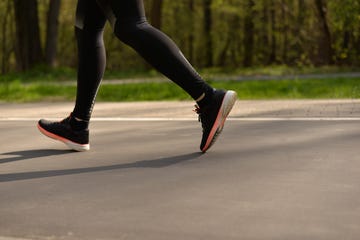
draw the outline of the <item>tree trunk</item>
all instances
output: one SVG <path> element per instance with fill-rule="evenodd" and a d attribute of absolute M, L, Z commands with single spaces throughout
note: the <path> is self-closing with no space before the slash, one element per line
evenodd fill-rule
<path fill-rule="evenodd" d="M 61 2 L 61 0 L 51 0 L 50 3 L 47 18 L 47 25 L 46 40 L 45 57 L 46 63 L 48 66 L 55 67 L 57 48 L 58 26 L 59 21 L 58 20 Z"/>
<path fill-rule="evenodd" d="M 191 30 L 188 37 L 188 58 L 190 63 L 192 63 L 194 58 L 194 26 L 193 22 L 194 18 L 194 0 L 189 0 L 188 7 L 190 11 L 190 17 L 191 27 L 190 25 Z"/>
<path fill-rule="evenodd" d="M 211 11 L 212 0 L 203 0 L 204 7 L 203 12 L 204 10 L 204 26 L 205 50 L 204 48 L 205 56 L 205 67 L 209 67 L 213 66 L 213 45 L 211 33 L 212 29 L 212 9 Z"/>
<path fill-rule="evenodd" d="M 248 0 L 247 3 L 246 9 L 246 13 L 244 25 L 244 49 L 245 47 L 244 56 L 244 62 L 243 60 L 244 67 L 251 67 L 253 63 L 253 58 L 254 38 L 254 24 L 253 20 L 254 16 L 254 9 L 253 9 L 255 4 L 254 0 Z"/>
<path fill-rule="evenodd" d="M 298 0 L 298 7 L 297 24 L 297 30 L 300 31 L 301 31 L 301 28 L 303 28 L 303 25 L 305 21 L 305 13 L 306 11 L 305 0 Z"/>
<path fill-rule="evenodd" d="M 276 53 L 277 55 L 276 49 L 277 45 L 276 32 L 276 13 L 275 9 L 276 7 L 274 1 L 275 0 L 271 0 L 270 3 L 270 12 L 271 30 L 271 50 L 269 59 L 269 63 L 272 64 L 276 62 Z"/>
<path fill-rule="evenodd" d="M 8 39 L 7 40 L 8 34 L 8 20 L 10 13 L 11 4 L 11 0 L 8 0 L 6 4 L 6 9 L 4 18 L 1 20 L 3 20 L 2 25 L 2 50 L 1 69 L 1 73 L 4 74 L 8 71 L 9 59 L 10 52 L 7 45 Z"/>
<path fill-rule="evenodd" d="M 162 25 L 162 14 L 163 0 L 153 0 L 152 3 L 150 13 L 150 21 L 153 26 L 158 29 L 161 29 Z"/>
<path fill-rule="evenodd" d="M 282 55 L 282 63 L 288 64 L 288 49 L 289 35 L 288 37 L 289 27 L 287 14 L 287 10 L 288 8 L 287 3 L 283 0 L 281 0 L 281 5 L 282 5 L 281 9 L 282 27 L 283 40 Z"/>
<path fill-rule="evenodd" d="M 40 36 L 38 16 L 37 0 L 14 0 L 15 13 L 16 33 L 16 52 L 17 66 L 20 71 L 24 71 L 29 69 L 37 64 L 41 63 L 43 59 L 40 40 Z"/>
<path fill-rule="evenodd" d="M 333 55 L 332 42 L 331 35 L 327 19 L 327 8 L 326 4 L 327 3 L 322 0 L 315 0 L 316 9 L 317 9 L 319 16 L 319 18 L 320 28 L 322 32 L 322 36 L 320 37 L 319 46 L 319 63 L 324 64 L 332 64 L 333 62 L 333 58 L 332 60 Z"/>
<path fill-rule="evenodd" d="M 298 11 L 296 19 L 296 25 L 294 29 L 293 35 L 294 35 L 296 39 L 295 42 L 295 52 L 297 52 L 297 55 L 300 56 L 304 51 L 304 34 L 303 36 L 305 21 L 305 17 L 306 9 L 305 0 L 298 0 Z"/>
<path fill-rule="evenodd" d="M 270 34 L 268 25 L 270 21 L 269 20 L 269 4 L 268 0 L 264 0 L 263 3 L 262 13 L 261 18 L 261 28 L 258 34 L 260 35 L 260 43 L 257 47 L 260 52 L 261 60 L 262 64 L 266 65 L 267 64 L 268 64 L 269 59 L 270 39 Z"/>

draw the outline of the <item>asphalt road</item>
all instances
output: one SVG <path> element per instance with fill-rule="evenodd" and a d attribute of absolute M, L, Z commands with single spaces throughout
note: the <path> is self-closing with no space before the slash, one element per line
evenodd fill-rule
<path fill-rule="evenodd" d="M 217 239 L 292 239 L 314 239 L 319 240 L 360 239 L 360 136 L 359 119 L 342 118 L 277 118 L 238 118 L 236 109 L 217 142 L 205 155 L 198 152 L 201 134 L 200 126 L 195 119 L 98 119 L 91 124 L 91 152 L 78 153 L 67 150 L 65 145 L 42 136 L 35 127 L 36 121 L 30 118 L 0 121 L 0 240 L 31 239 L 77 240 L 138 239 L 155 240 L 182 239 Z"/>

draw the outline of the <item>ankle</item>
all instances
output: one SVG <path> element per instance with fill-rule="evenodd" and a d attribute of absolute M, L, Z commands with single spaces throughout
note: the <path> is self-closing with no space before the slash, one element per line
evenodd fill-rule
<path fill-rule="evenodd" d="M 202 94 L 196 101 L 197 105 L 201 108 L 203 108 L 211 104 L 211 102 L 212 102 L 215 89 L 211 89 L 205 93 Z"/>
<path fill-rule="evenodd" d="M 83 130 L 88 129 L 89 123 L 89 121 L 81 119 L 77 117 L 73 116 L 71 116 L 70 121 L 70 125 L 72 129 L 76 131 L 80 131 Z"/>

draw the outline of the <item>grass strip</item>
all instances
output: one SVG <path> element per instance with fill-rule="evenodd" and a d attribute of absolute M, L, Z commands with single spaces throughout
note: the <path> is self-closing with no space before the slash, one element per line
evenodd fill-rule
<path fill-rule="evenodd" d="M 240 99 L 350 99 L 355 99 L 360 98 L 360 78 L 334 78 L 330 79 L 282 80 L 250 81 L 214 81 L 210 84 L 216 88 L 230 89 L 235 90 L 238 94 Z M 102 85 L 99 91 L 97 101 L 142 101 L 165 100 L 190 100 L 190 97 L 179 87 L 170 81 L 162 83 L 144 83 L 113 85 Z M 35 82 L 27 82 L 25 84 L 18 80 L 6 82 L 0 83 L 0 101 L 5 102 L 26 102 L 49 101 L 74 101 L 76 92 L 76 86 Z"/>

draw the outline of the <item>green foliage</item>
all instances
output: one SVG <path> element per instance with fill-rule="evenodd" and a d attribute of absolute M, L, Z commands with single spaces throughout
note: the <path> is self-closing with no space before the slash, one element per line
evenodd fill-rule
<path fill-rule="evenodd" d="M 243 68 L 245 51 L 251 48 L 252 54 L 251 67 L 261 67 L 281 64 L 300 67 L 318 65 L 324 63 L 322 52 L 324 37 L 321 28 L 322 24 L 313 1 L 301 0 L 284 0 L 278 1 L 258 0 L 212 0 L 210 5 L 212 19 L 210 36 L 212 45 L 211 57 L 214 68 Z M 204 15 L 205 1 L 189 0 L 180 1 L 164 0 L 162 11 L 162 30 L 167 34 L 177 43 L 184 54 L 196 68 L 201 68 L 206 65 L 207 61 L 206 41 L 204 31 L 205 20 Z M 326 0 L 323 6 L 327 13 L 326 18 L 330 32 L 332 52 L 331 59 L 335 64 L 345 66 L 360 66 L 360 0 Z M 77 65 L 76 43 L 74 33 L 74 21 L 76 5 L 76 1 L 63 0 L 59 20 L 58 52 L 57 65 L 75 69 Z M 4 73 L 16 71 L 15 51 L 16 47 L 13 0 L 2 0 L 0 4 L 0 71 Z M 151 69 L 136 52 L 116 39 L 111 29 L 108 25 L 105 31 L 105 40 L 107 51 L 107 69 L 111 71 L 121 71 L 130 72 L 135 70 L 145 72 Z M 49 4 L 49 0 L 38 0 L 42 45 L 45 46 L 46 17 Z M 245 36 L 252 33 L 247 31 L 245 21 L 249 16 L 254 26 L 251 47 Z M 147 11 L 151 10 L 152 1 L 145 1 Z M 250 10 L 246 8 L 250 1 L 254 3 Z"/>

